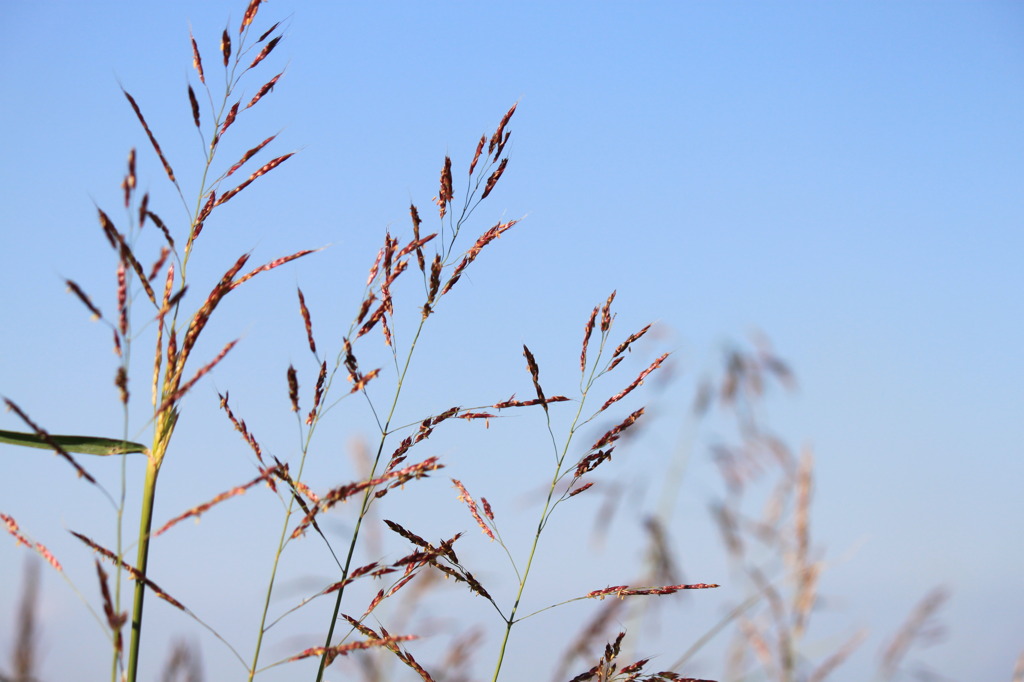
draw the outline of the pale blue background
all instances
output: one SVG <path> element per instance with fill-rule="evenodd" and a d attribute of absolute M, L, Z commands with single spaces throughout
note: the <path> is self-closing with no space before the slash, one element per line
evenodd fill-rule
<path fill-rule="evenodd" d="M 819 462 L 813 531 L 831 559 L 822 588 L 827 601 L 817 656 L 863 625 L 873 629 L 869 642 L 836 679 L 867 679 L 879 645 L 926 590 L 939 583 L 952 589 L 943 644 L 916 657 L 950 680 L 1008 680 L 1024 633 L 1024 408 L 1024 283 L 1021 186 L 1024 179 L 1024 7 L 1018 3 L 307 3 L 279 0 L 262 7 L 259 27 L 284 18 L 288 33 L 264 75 L 289 65 L 275 92 L 231 130 L 232 156 L 280 129 L 273 151 L 301 153 L 228 205 L 204 231 L 194 277 L 216 277 L 241 251 L 254 250 L 253 264 L 305 247 L 333 246 L 234 295 L 207 333 L 207 354 L 241 333 L 244 343 L 188 400 L 177 449 L 163 471 L 158 522 L 253 476 L 246 451 L 212 407 L 222 390 L 273 452 L 294 451 L 283 377 L 289 361 L 314 380 L 293 290 L 302 285 L 323 347 L 346 329 L 385 226 L 406 236 L 410 198 L 427 217 L 445 153 L 461 173 L 477 139 L 517 100 L 509 170 L 473 227 L 477 233 L 499 218 L 526 216 L 523 223 L 484 253 L 425 344 L 409 414 L 530 394 L 520 345 L 535 348 L 548 393 L 571 391 L 582 323 L 591 306 L 618 288 L 621 334 L 657 319 L 661 337 L 637 350 L 674 349 L 679 382 L 661 392 L 651 447 L 693 449 L 675 532 L 688 579 L 730 583 L 705 508 L 721 487 L 707 461 L 708 437 L 688 435 L 683 416 L 694 378 L 715 366 L 722 343 L 761 328 L 799 374 L 799 393 L 771 403 L 771 423 L 795 447 L 810 443 Z M 0 269 L 0 390 L 54 432 L 119 432 L 109 337 L 63 289 L 63 277 L 75 278 L 111 313 L 114 261 L 95 223 L 94 201 L 117 219 L 126 151 L 139 147 L 141 184 L 166 220 L 183 216 L 117 83 L 133 92 L 186 185 L 200 159 L 185 95 L 190 69 L 189 20 L 213 77 L 224 20 L 235 30 L 245 2 L 6 3 L 3 8 Z M 268 561 L 263 535 L 278 533 L 274 501 L 261 490 L 169 534 L 154 559 L 161 585 L 202 611 L 245 651 L 251 646 L 255 606 Z M 91 557 L 62 531 L 78 528 L 112 545 L 110 508 L 52 455 L 0 447 L 0 508 L 60 555 L 81 587 L 96 602 Z M 501 497 L 489 472 L 501 471 L 510 507 L 548 476 L 539 420 L 527 415 L 482 431 L 459 423 L 437 449 L 477 495 Z M 47 679 L 100 678 L 108 668 L 105 642 L 69 589 L 50 571 L 44 579 L 44 673 Z M 687 597 L 657 663 L 666 665 L 740 595 L 726 589 Z M 148 641 L 156 667 L 172 634 L 199 636 L 210 679 L 236 679 L 237 670 L 218 645 L 171 611 L 154 605 Z M 565 642 L 564 625 L 590 612 L 573 606 L 568 619 L 525 622 L 510 661 L 510 679 L 528 679 L 538 639 Z M 7 647 L 24 555 L 9 538 L 0 543 L 0 642 Z M 344 481 L 349 434 L 367 432 L 353 408 L 326 433 L 322 445 L 343 466 L 317 468 L 325 485 Z M 418 521 L 447 532 L 476 530 L 454 502 Z M 558 570 L 550 565 L 534 585 L 539 603 L 567 595 Z M 140 344 L 135 395 L 144 397 L 150 348 Z M 571 581 L 569 595 L 617 580 L 603 573 Z M 291 575 L 326 575 L 322 551 Z M 714 678 L 721 661 L 709 652 L 692 673 Z M 421 490 L 453 502 L 442 475 Z M 117 464 L 86 461 L 114 487 Z M 316 642 L 280 638 L 269 656 Z M 603 561 L 626 581 L 628 569 L 607 549 Z M 493 612 L 466 611 L 496 630 Z M 290 583 L 292 598 L 320 582 Z M 477 658 L 489 671 L 494 641 Z M 5 413 L 0 428 L 21 427 Z"/>

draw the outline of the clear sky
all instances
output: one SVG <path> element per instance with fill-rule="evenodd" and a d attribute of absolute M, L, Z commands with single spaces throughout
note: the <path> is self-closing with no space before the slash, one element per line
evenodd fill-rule
<path fill-rule="evenodd" d="M 941 615 L 947 637 L 919 658 L 948 679 L 1008 679 L 1024 641 L 1024 197 L 1024 4 L 1009 2 L 696 3 L 692 2 L 335 3 L 277 0 L 262 7 L 257 27 L 282 19 L 286 28 L 266 75 L 288 67 L 274 91 L 231 130 L 234 155 L 277 131 L 274 154 L 299 153 L 230 204 L 202 236 L 207 261 L 196 255 L 196 278 L 214 277 L 247 250 L 257 263 L 307 247 L 330 248 L 264 277 L 222 310 L 206 352 L 241 334 L 242 344 L 186 401 L 188 424 L 165 471 L 156 517 L 165 519 L 253 476 L 248 454 L 216 409 L 216 390 L 230 390 L 238 409 L 278 454 L 295 452 L 283 373 L 290 362 L 314 380 L 293 288 L 301 285 L 323 338 L 345 330 L 386 227 L 407 238 L 410 199 L 428 216 L 445 154 L 463 174 L 476 142 L 515 101 L 509 168 L 472 230 L 512 217 L 524 220 L 485 252 L 425 347 L 409 414 L 530 394 L 520 346 L 535 349 L 548 393 L 572 391 L 583 323 L 592 306 L 616 289 L 621 334 L 657 320 L 658 337 L 637 349 L 630 373 L 663 349 L 674 351 L 676 383 L 658 390 L 660 420 L 650 442 L 691 451 L 674 538 L 689 579 L 726 585 L 686 599 L 662 663 L 686 646 L 743 594 L 733 590 L 706 508 L 722 488 L 707 460 L 711 434 L 691 434 L 682 424 L 695 378 L 716 368 L 724 344 L 760 329 L 797 373 L 799 391 L 769 400 L 770 423 L 795 448 L 810 445 L 818 460 L 813 532 L 830 561 L 823 586 L 828 637 L 816 642 L 825 652 L 863 625 L 874 635 L 838 679 L 867 679 L 879 645 L 930 587 L 944 584 L 953 595 Z M 53 432 L 115 434 L 121 429 L 108 333 L 64 289 L 64 277 L 77 280 L 105 311 L 113 310 L 113 258 L 96 224 L 94 203 L 117 217 L 127 150 L 138 147 L 141 187 L 153 192 L 156 211 L 179 226 L 185 216 L 118 86 L 133 93 L 185 185 L 192 188 L 201 156 L 186 98 L 186 81 L 195 82 L 187 31 L 191 25 L 211 73 L 221 29 L 238 24 L 245 2 L 14 2 L 4 3 L 0 119 L 0 316 L 0 390 Z M 247 514 L 272 516 L 276 506 L 264 490 L 167 535 L 159 584 L 206 605 L 217 625 L 247 650 L 268 559 Z M 0 508 L 59 555 L 95 604 L 90 553 L 66 536 L 67 527 L 112 540 L 111 508 L 50 454 L 0 446 Z M 526 493 L 550 474 L 499 463 L 543 444 L 535 418 L 522 417 L 490 430 L 459 428 L 439 453 L 453 459 L 432 490 L 451 501 L 443 474 L 462 471 L 488 495 L 498 469 L 500 485 Z M 51 572 L 45 575 L 43 624 L 46 679 L 100 678 L 108 668 L 104 639 L 71 591 Z M 238 668 L 215 641 L 166 608 L 153 630 L 155 663 L 172 634 L 194 633 L 212 679 L 235 679 Z M 6 647 L 25 551 L 0 541 L 0 646 Z M 345 464 L 350 435 L 373 435 L 356 408 L 339 420 L 322 447 Z M 477 531 L 462 509 L 437 513 L 445 529 Z M 345 468 L 323 467 L 324 487 L 346 481 Z M 113 486 L 117 464 L 87 460 Z M 537 582 L 539 593 L 563 594 L 548 573 Z M 715 677 L 718 662 L 708 654 L 696 674 Z M 307 564 L 297 574 L 327 576 L 325 564 Z M 16 416 L 4 413 L 0 429 L 20 429 Z"/>

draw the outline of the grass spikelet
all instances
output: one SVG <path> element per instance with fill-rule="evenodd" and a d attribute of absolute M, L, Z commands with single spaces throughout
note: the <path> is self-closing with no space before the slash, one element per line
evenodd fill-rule
<path fill-rule="evenodd" d="M 633 342 L 644 336 L 648 332 L 652 325 L 648 324 L 637 332 L 631 335 L 617 347 L 613 353 L 612 358 L 615 358 L 621 355 L 630 348 Z"/>
<path fill-rule="evenodd" d="M 122 89 L 123 94 L 124 94 L 140 122 L 160 160 L 167 175 L 171 182 L 177 185 L 175 175 L 160 146 L 150 129 L 138 105 L 133 97 L 126 91 Z"/>
<path fill-rule="evenodd" d="M 264 465 L 261 448 L 254 436 L 250 433 L 244 420 L 237 419 L 231 410 L 228 403 L 229 399 L 229 395 L 226 391 L 224 395 L 218 394 L 220 405 L 235 428 L 242 436 L 245 441 L 249 444 L 261 465 Z"/>
<path fill-rule="evenodd" d="M 107 620 L 107 624 L 110 628 L 113 635 L 115 651 L 120 654 L 123 649 L 122 629 L 127 619 L 127 612 L 117 613 L 114 607 L 108 582 L 108 575 L 103 569 L 101 564 L 98 559 L 95 562 L 102 597 L 104 614 Z"/>
<path fill-rule="evenodd" d="M 603 411 L 616 402 L 617 402 L 641 385 L 646 377 L 651 373 L 660 367 L 669 354 L 665 353 L 657 358 L 653 363 L 640 373 L 640 375 L 628 386 L 617 394 L 608 399 L 598 412 Z"/>
<path fill-rule="evenodd" d="M 287 662 L 292 662 L 312 657 L 326 656 L 328 667 L 339 655 L 343 656 L 353 651 L 393 646 L 395 642 L 416 640 L 417 636 L 412 635 L 403 635 L 399 636 L 391 636 L 384 638 L 371 639 L 358 642 L 352 642 L 331 647 L 312 647 L 284 660 Z"/>
<path fill-rule="evenodd" d="M 474 518 L 485 535 L 493 541 L 495 537 L 493 532 L 480 516 L 476 502 L 458 479 L 452 479 L 454 486 L 459 492 L 457 500 L 465 503 Z"/>
<path fill-rule="evenodd" d="M 484 191 L 481 196 L 481 199 L 486 199 L 498 182 L 506 167 L 508 162 L 508 158 L 503 158 L 498 167 L 491 175 L 486 183 Z"/>
<path fill-rule="evenodd" d="M 542 388 L 539 382 L 539 368 L 533 355 L 529 348 L 524 344 L 523 348 L 524 350 L 523 354 L 526 359 L 528 368 L 537 394 L 538 403 L 542 405 L 543 409 L 548 413 L 548 402 L 545 398 Z"/>
<path fill-rule="evenodd" d="M 220 205 L 225 203 L 252 183 L 256 179 L 272 170 L 294 155 L 294 153 L 289 153 L 271 160 L 259 169 L 252 173 L 248 179 L 239 185 L 220 196 L 214 205 Z"/>
<path fill-rule="evenodd" d="M 890 678 L 894 676 L 912 644 L 918 641 L 936 638 L 941 632 L 938 628 L 929 622 L 936 612 L 948 598 L 948 592 L 942 588 L 936 588 L 927 594 L 914 609 L 884 651 L 880 671 L 884 678 Z"/>
<path fill-rule="evenodd" d="M 91 300 L 78 285 L 78 284 L 68 278 L 65 282 L 68 291 L 74 294 L 88 309 L 91 313 L 91 319 L 94 321 L 101 319 L 102 315 L 101 311 L 93 304 Z"/>
<path fill-rule="evenodd" d="M 190 83 L 188 86 L 188 95 L 189 99 L 194 122 L 197 129 L 201 127 L 200 114 L 199 105 L 194 91 Z"/>
<path fill-rule="evenodd" d="M 275 48 L 282 38 L 278 35 L 268 43 L 264 47 L 249 66 L 250 70 L 255 67 L 269 55 L 271 51 Z"/>
<path fill-rule="evenodd" d="M 240 102 L 236 102 L 230 109 L 223 124 L 222 125 L 218 133 L 218 138 L 224 134 L 229 127 L 233 124 L 236 119 L 240 104 Z"/>
<path fill-rule="evenodd" d="M 596 318 L 599 308 L 595 306 L 585 326 L 585 330 L 580 359 L 580 368 L 581 372 L 586 372 L 586 365 L 588 346 L 596 322 Z"/>
<path fill-rule="evenodd" d="M 158 215 L 150 211 L 146 211 L 145 215 L 154 222 L 164 235 L 165 239 L 172 250 L 175 248 L 173 238 L 165 224 Z"/>
<path fill-rule="evenodd" d="M 205 84 L 205 78 L 200 53 L 195 39 L 190 28 L 189 35 L 192 49 L 193 59 L 193 65 L 197 72 L 201 83 Z"/>
<path fill-rule="evenodd" d="M 159 536 L 182 521 L 191 518 L 197 518 L 217 504 L 245 493 L 250 488 L 262 482 L 269 482 L 272 477 L 278 475 L 283 467 L 278 466 L 263 470 L 261 475 L 242 485 L 237 486 L 217 495 L 209 501 L 194 507 L 168 521 L 154 533 L 153 537 Z"/>
<path fill-rule="evenodd" d="M 640 408 L 632 413 L 622 422 L 605 433 L 591 448 L 591 450 L 597 450 L 618 440 L 622 432 L 634 424 L 644 413 L 644 408 Z"/>
<path fill-rule="evenodd" d="M 643 588 L 631 588 L 625 585 L 615 586 L 593 591 L 586 594 L 584 598 L 595 598 L 602 600 L 608 596 L 614 596 L 620 599 L 629 596 L 668 595 L 682 590 L 705 589 L 719 588 L 719 584 L 696 583 Z"/>
<path fill-rule="evenodd" d="M 160 255 L 151 267 L 147 279 L 148 281 L 153 282 L 163 268 L 172 251 L 165 247 L 161 247 Z"/>
<path fill-rule="evenodd" d="M 128 384 L 128 374 L 126 368 L 122 366 L 117 369 L 115 377 L 115 385 L 119 391 L 119 396 L 122 404 L 127 405 L 129 397 Z"/>
<path fill-rule="evenodd" d="M 413 226 L 413 233 L 414 241 L 418 242 L 420 238 L 420 230 L 421 220 L 415 205 L 410 204 L 410 214 Z M 425 261 L 421 245 L 416 245 L 416 252 L 418 265 L 421 272 L 425 272 Z"/>
<path fill-rule="evenodd" d="M 223 64 L 226 68 L 229 64 L 229 61 L 232 49 L 231 39 L 226 29 L 222 33 L 220 48 L 223 58 Z"/>
<path fill-rule="evenodd" d="M 446 214 L 448 202 L 453 198 L 451 162 L 450 157 L 446 156 L 443 168 L 440 175 L 440 187 L 438 196 L 435 202 L 439 208 L 439 217 L 443 219 Z"/>
<path fill-rule="evenodd" d="M 225 174 L 225 178 L 231 175 L 239 169 L 249 160 L 269 143 L 276 138 L 276 134 L 267 138 L 255 147 L 248 150 L 239 161 L 234 164 Z"/>
<path fill-rule="evenodd" d="M 487 140 L 486 135 L 482 135 L 477 145 L 473 158 L 469 167 L 468 175 L 472 177 L 474 171 L 482 152 L 483 147 Z"/>
<path fill-rule="evenodd" d="M 610 311 L 611 305 L 615 297 L 617 292 L 613 291 L 608 298 L 601 311 L 601 325 L 600 329 L 602 333 L 608 332 L 611 326 L 614 317 Z"/>
<path fill-rule="evenodd" d="M 138 227 L 141 231 L 145 223 L 148 213 L 148 208 L 149 194 L 148 193 L 144 193 L 138 209 Z"/>
<path fill-rule="evenodd" d="M 277 29 L 281 22 L 276 22 L 260 36 L 257 40 L 257 43 L 261 43 L 272 33 Z"/>
<path fill-rule="evenodd" d="M 307 249 L 276 259 L 256 268 L 232 283 L 229 288 L 233 290 L 255 276 L 263 272 L 271 270 L 287 263 L 315 252 L 315 249 Z"/>
<path fill-rule="evenodd" d="M 289 398 L 291 405 L 291 409 L 294 413 L 299 411 L 298 398 L 298 391 L 297 372 L 291 364 L 287 371 L 287 379 L 289 391 Z"/>
<path fill-rule="evenodd" d="M 506 113 L 501 120 L 498 127 L 488 143 L 488 155 L 494 154 L 493 159 L 496 162 L 500 156 L 501 152 L 508 137 L 506 134 L 503 138 L 504 129 L 514 113 L 519 103 L 515 103 Z"/>
<path fill-rule="evenodd" d="M 124 570 L 135 580 L 144 583 L 153 593 L 173 606 L 185 612 L 190 612 L 183 604 L 171 596 L 134 567 L 120 559 L 115 553 L 95 542 L 83 534 L 73 531 L 69 532 L 102 556 L 111 561 Z"/>
<path fill-rule="evenodd" d="M 58 443 L 54 440 L 48 432 L 40 427 L 23 412 L 19 406 L 9 399 L 4 398 L 4 402 L 9 409 L 17 414 L 27 426 L 33 430 L 38 436 L 58 454 L 71 464 L 76 471 L 79 477 L 84 478 L 91 483 L 95 485 L 99 485 L 95 478 L 90 474 Z"/>
<path fill-rule="evenodd" d="M 128 171 L 122 184 L 122 188 L 124 192 L 124 204 L 126 209 L 129 207 L 132 193 L 136 186 L 137 181 L 136 172 L 136 151 L 133 147 L 129 152 L 128 161 Z"/>
<path fill-rule="evenodd" d="M 312 353 L 316 356 L 316 346 L 312 331 L 311 319 L 309 311 L 306 305 L 303 293 L 300 287 L 297 289 L 300 308 L 300 312 L 303 319 L 308 341 L 309 347 Z"/>
<path fill-rule="evenodd" d="M 477 240 L 469 250 L 457 266 L 441 292 L 442 296 L 448 293 L 460 278 L 462 273 L 468 265 L 474 261 L 484 247 L 494 240 L 498 238 L 519 221 L 513 220 L 505 223 L 499 223 L 489 229 L 482 235 Z"/>
<path fill-rule="evenodd" d="M 239 34 L 241 34 L 253 21 L 258 11 L 260 4 L 266 0 L 251 0 L 243 16 L 243 18 L 239 28 Z M 262 36 L 259 41 L 262 41 Z"/>
<path fill-rule="evenodd" d="M 272 91 L 276 83 L 284 73 L 280 72 L 269 81 L 262 86 L 246 106 L 246 109 L 250 108 L 260 101 L 265 95 Z"/>
<path fill-rule="evenodd" d="M 238 343 L 239 339 L 235 339 L 224 346 L 215 358 L 201 368 L 193 375 L 191 379 L 170 394 L 165 399 L 157 409 L 156 412 L 161 413 L 179 401 L 201 378 L 215 367 L 233 348 Z"/>
<path fill-rule="evenodd" d="M 16 539 L 16 546 L 24 545 L 32 548 L 57 571 L 63 573 L 63 568 L 61 564 L 45 545 L 39 542 L 33 542 L 21 532 L 20 528 L 14 518 L 6 514 L 0 513 L 0 520 L 3 520 L 9 532 Z"/>
<path fill-rule="evenodd" d="M 595 484 L 592 482 L 588 482 L 582 486 L 571 491 L 567 496 L 567 498 L 570 498 L 581 493 L 585 491 Z"/>

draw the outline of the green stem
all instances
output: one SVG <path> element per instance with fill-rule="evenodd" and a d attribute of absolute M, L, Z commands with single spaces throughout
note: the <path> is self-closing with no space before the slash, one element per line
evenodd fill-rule
<path fill-rule="evenodd" d="M 148 462 L 144 487 L 140 523 L 138 551 L 136 565 L 139 575 L 135 583 L 131 636 L 128 665 L 127 682 L 135 682 L 137 678 L 139 651 L 142 624 L 143 606 L 146 586 L 142 579 L 146 574 L 152 521 L 157 478 L 161 462 L 152 455 Z"/>
<path fill-rule="evenodd" d="M 538 546 L 541 534 L 552 511 L 552 501 L 557 485 L 563 474 L 562 467 L 586 401 L 586 396 L 593 378 L 583 392 L 576 414 L 570 427 L 569 434 L 561 453 L 558 457 L 556 468 L 527 560 L 522 575 L 514 604 L 506 621 L 506 629 L 501 643 L 498 657 L 492 680 L 494 682 L 498 680 L 511 630 L 516 621 L 516 616 L 525 587 Z M 551 432 L 550 414 L 548 420 L 548 428 Z"/>

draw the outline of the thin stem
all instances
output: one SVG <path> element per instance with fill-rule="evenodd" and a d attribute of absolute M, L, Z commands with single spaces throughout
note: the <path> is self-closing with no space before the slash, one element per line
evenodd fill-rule
<path fill-rule="evenodd" d="M 407 373 L 421 333 L 424 327 L 426 318 L 421 318 L 407 354 L 405 362 L 398 379 L 394 396 L 387 418 L 383 426 L 376 456 L 368 478 L 371 479 L 375 477 L 389 432 L 390 425 L 395 413 Z M 364 492 L 356 525 L 353 531 L 342 574 L 342 581 L 347 580 L 363 520 L 366 516 L 372 501 L 373 488 L 367 488 Z M 344 584 L 339 590 L 325 643 L 325 648 L 330 648 L 345 589 Z M 326 666 L 326 653 L 321 659 L 316 681 L 322 682 L 324 670 Z"/>

